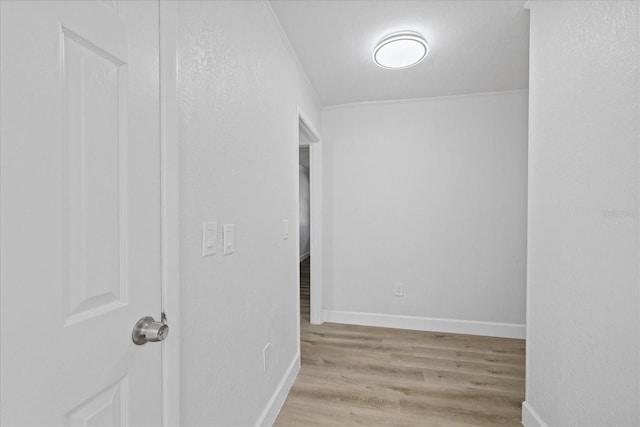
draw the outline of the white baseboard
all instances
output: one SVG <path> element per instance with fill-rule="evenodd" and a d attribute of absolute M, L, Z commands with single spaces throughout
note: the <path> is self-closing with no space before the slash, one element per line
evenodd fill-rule
<path fill-rule="evenodd" d="M 548 425 L 544 422 L 540 416 L 533 408 L 529 403 L 525 401 L 522 405 L 522 425 L 526 427 L 548 427 Z"/>
<path fill-rule="evenodd" d="M 308 258 L 310 257 L 310 251 L 309 251 L 305 253 L 300 255 L 300 262 L 302 262 Z"/>
<path fill-rule="evenodd" d="M 369 313 L 325 310 L 323 314 L 323 320 L 327 322 L 382 327 L 413 330 L 454 333 L 498 337 L 525 339 L 525 325 L 515 324 L 447 319 Z"/>
<path fill-rule="evenodd" d="M 281 409 L 296 378 L 301 366 L 300 353 L 298 352 L 291 363 L 259 418 L 255 425 L 257 427 L 268 426 L 272 426 L 276 419 Z"/>

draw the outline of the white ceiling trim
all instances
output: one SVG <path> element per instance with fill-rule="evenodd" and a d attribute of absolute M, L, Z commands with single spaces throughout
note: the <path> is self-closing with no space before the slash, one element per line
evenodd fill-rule
<path fill-rule="evenodd" d="M 528 93 L 530 89 L 526 89 L 519 89 L 500 91 L 495 91 L 474 93 L 455 95 L 449 95 L 428 97 L 412 98 L 405 98 L 388 100 L 370 101 L 364 101 L 334 105 L 326 106 L 321 109 L 326 110 L 372 105 L 390 104 L 422 102 L 443 99 L 449 99 L 488 96 L 500 94 L 521 93 L 523 92 Z"/>

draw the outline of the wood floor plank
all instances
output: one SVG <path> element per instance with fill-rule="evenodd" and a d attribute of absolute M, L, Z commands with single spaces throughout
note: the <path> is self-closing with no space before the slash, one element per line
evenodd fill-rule
<path fill-rule="evenodd" d="M 435 334 L 431 332 L 411 331 L 413 334 L 396 335 L 391 337 L 383 337 L 382 342 L 387 345 L 413 345 L 418 348 L 423 347 L 459 351 L 465 351 L 494 354 L 495 355 L 509 355 L 524 356 L 525 352 L 524 340 L 500 339 L 500 338 L 463 335 L 457 336 L 454 334 Z"/>
<path fill-rule="evenodd" d="M 479 375 L 474 375 L 466 373 L 460 373 L 426 369 L 422 371 L 425 381 L 431 384 L 447 384 L 480 389 L 504 391 L 516 394 L 524 400 L 524 378 L 520 379 L 503 378 Z"/>
<path fill-rule="evenodd" d="M 301 264 L 301 370 L 275 423 L 276 426 L 388 426 L 409 427 L 422 426 L 437 427 L 520 426 L 521 403 L 524 398 L 525 341 L 499 338 L 335 324 L 313 325 L 309 324 L 309 259 Z"/>
<path fill-rule="evenodd" d="M 518 379 L 524 377 L 524 366 L 512 366 L 499 364 L 453 360 L 421 356 L 395 354 L 391 354 L 391 365 L 394 366 L 424 368 L 480 375 L 493 376 Z"/>
<path fill-rule="evenodd" d="M 417 356 L 423 356 L 446 359 L 449 360 L 456 360 L 470 362 L 478 362 L 514 366 L 522 366 L 522 355 L 503 354 L 455 350 L 450 350 L 435 348 L 429 348 L 422 346 L 420 347 L 412 347 L 412 355 Z"/>

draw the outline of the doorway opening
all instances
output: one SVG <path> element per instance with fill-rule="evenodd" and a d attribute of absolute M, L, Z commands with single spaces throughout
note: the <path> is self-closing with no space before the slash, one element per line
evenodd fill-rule
<path fill-rule="evenodd" d="M 308 322 L 314 324 L 322 324 L 322 266 L 321 233 L 321 148 L 319 136 L 309 125 L 302 115 L 298 113 L 299 168 L 298 172 L 299 214 L 298 226 L 299 230 L 299 267 L 300 307 L 301 322 Z"/>
<path fill-rule="evenodd" d="M 309 174 L 310 170 L 309 157 L 309 146 L 299 146 L 299 232 L 300 274 L 299 278 L 300 284 L 300 322 L 310 322 L 310 227 L 310 187 Z"/>

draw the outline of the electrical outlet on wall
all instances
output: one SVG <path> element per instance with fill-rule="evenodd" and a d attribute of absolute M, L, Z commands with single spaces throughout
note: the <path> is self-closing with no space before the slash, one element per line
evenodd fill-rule
<path fill-rule="evenodd" d="M 268 343 L 267 343 L 263 349 L 263 366 L 264 372 L 267 372 L 270 366 L 271 362 L 271 350 L 270 346 L 271 346 L 270 342 Z"/>
<path fill-rule="evenodd" d="M 394 285 L 394 295 L 397 296 L 404 296 L 404 283 L 402 282 L 396 282 Z"/>

